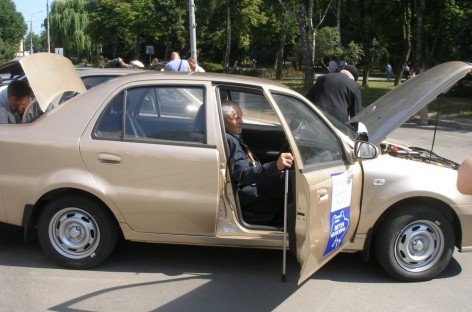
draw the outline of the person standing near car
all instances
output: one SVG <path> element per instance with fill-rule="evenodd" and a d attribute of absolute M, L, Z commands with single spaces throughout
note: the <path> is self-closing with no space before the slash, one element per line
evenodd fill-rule
<path fill-rule="evenodd" d="M 164 68 L 165 71 L 190 71 L 190 69 L 189 64 L 187 60 L 182 60 L 178 52 L 172 52 L 171 57 L 171 61 L 166 64 Z"/>
<path fill-rule="evenodd" d="M 352 66 L 348 65 L 338 73 L 329 73 L 317 78 L 316 82 L 309 91 L 306 96 L 310 101 L 340 121 L 345 123 L 359 112 L 362 106 L 360 86 L 355 82 L 358 77 L 358 71 Z"/>
<path fill-rule="evenodd" d="M 0 124 L 14 124 L 21 123 L 22 118 L 25 110 L 29 103 L 33 93 L 30 87 L 27 82 L 20 80 L 13 80 L 8 86 L 8 87 L 0 92 Z"/>

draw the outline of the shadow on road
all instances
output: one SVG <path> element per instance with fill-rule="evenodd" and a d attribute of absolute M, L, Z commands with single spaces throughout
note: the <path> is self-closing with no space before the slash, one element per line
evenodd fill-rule
<path fill-rule="evenodd" d="M 208 247 L 121 242 L 107 261 L 98 268 L 86 271 L 126 273 L 156 273 L 156 281 L 126 284 L 91 292 L 50 308 L 53 311 L 78 311 L 72 307 L 82 302 L 118 291 L 132 291 L 138 287 L 142 287 L 197 279 L 206 281 L 202 285 L 167 303 L 160 303 L 158 294 L 149 300 L 155 300 L 157 311 L 263 311 L 273 310 L 298 290 L 297 283 L 299 268 L 295 258 L 288 256 L 287 275 L 287 283 L 281 283 L 282 251 L 268 250 Z M 374 261 L 363 263 L 359 254 L 340 254 L 313 276 L 311 281 L 324 280 L 352 283 L 398 283 L 386 275 Z M 35 268 L 56 268 L 62 270 L 45 257 L 35 241 L 26 243 L 22 241 L 22 231 L 18 228 L 0 224 L 0 265 Z M 459 263 L 453 260 L 439 278 L 449 278 L 462 272 Z M 168 279 L 157 279 L 157 273 L 167 275 Z"/>

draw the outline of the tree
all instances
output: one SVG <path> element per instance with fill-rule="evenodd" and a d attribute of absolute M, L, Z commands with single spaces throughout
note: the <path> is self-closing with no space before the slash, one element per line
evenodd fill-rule
<path fill-rule="evenodd" d="M 51 6 L 50 19 L 50 25 L 51 47 L 62 47 L 64 50 L 64 55 L 73 58 L 80 60 L 81 56 L 86 54 L 90 55 L 92 47 L 92 42 L 90 37 L 86 32 L 89 21 L 89 17 L 85 7 L 87 0 L 64 0 L 60 1 L 54 1 Z"/>
<path fill-rule="evenodd" d="M 423 38 L 423 59 L 425 67 L 427 68 L 439 63 L 449 60 L 470 60 L 470 55 L 472 55 L 472 36 L 470 36 L 472 29 L 472 8 L 469 1 L 453 0 L 430 0 L 425 3 L 424 27 Z"/>
<path fill-rule="evenodd" d="M 197 9 L 196 16 L 198 28 L 197 34 L 201 55 L 205 59 L 209 59 L 217 60 L 226 68 L 236 61 L 240 63 L 247 57 L 247 55 L 257 44 L 256 40 L 261 38 L 255 30 L 264 25 L 268 22 L 267 14 L 262 10 L 262 6 L 267 7 L 271 5 L 262 0 L 227 0 L 223 1 L 219 0 L 200 0 L 195 3 Z"/>
<path fill-rule="evenodd" d="M 339 59 L 343 53 L 341 46 L 339 34 L 339 29 L 336 27 L 330 27 L 326 27 L 320 28 L 317 34 L 317 42 L 315 52 L 316 58 L 320 64 L 322 64 L 328 71 L 328 62 L 332 59 Z"/>
<path fill-rule="evenodd" d="M 333 1 L 314 1 L 316 0 L 301 1 L 279 0 L 280 3 L 290 16 L 292 16 L 295 20 L 299 29 L 300 47 L 303 53 L 303 62 L 305 74 L 304 81 L 304 92 L 312 86 L 314 77 L 314 66 L 316 43 L 316 32 L 323 22 L 330 7 Z"/>
<path fill-rule="evenodd" d="M 179 51 L 184 58 L 190 48 L 189 44 L 188 23 L 188 1 L 178 0 L 153 0 L 150 8 L 145 2 L 142 7 L 144 11 L 148 11 L 147 19 L 141 19 L 146 21 L 147 26 L 141 25 L 137 30 L 138 34 L 140 29 L 145 32 L 142 37 L 145 38 L 149 33 L 149 39 L 154 40 L 155 46 L 160 46 L 163 51 L 164 59 L 168 59 L 173 51 Z M 144 16 L 146 12 L 141 12 Z M 197 7 L 196 13 L 199 12 Z"/>
<path fill-rule="evenodd" d="M 15 4 L 10 0 L 0 1 L 0 22 L 0 64 L 13 58 L 19 49 L 20 42 L 27 30 L 27 26 L 21 13 L 17 12 Z"/>
<path fill-rule="evenodd" d="M 43 51 L 42 47 L 42 38 L 41 36 L 34 33 L 32 33 L 33 52 L 36 53 L 42 51 Z M 24 39 L 24 50 L 29 52 L 30 51 L 31 41 L 31 32 L 28 32 Z"/>
<path fill-rule="evenodd" d="M 188 1 L 178 0 L 98 0 L 89 2 L 87 9 L 90 15 L 90 22 L 88 30 L 94 41 L 99 42 L 103 45 L 103 53 L 108 57 L 121 57 L 125 59 L 132 59 L 145 58 L 145 45 L 155 45 L 155 51 L 162 54 L 166 60 L 172 51 L 178 51 L 184 54 L 188 51 L 187 18 Z"/>
<path fill-rule="evenodd" d="M 223 61 L 223 67 L 226 71 L 229 67 L 229 61 L 231 49 L 232 24 L 232 19 L 231 15 L 232 11 L 231 9 L 232 5 L 232 0 L 225 0 L 226 8 L 226 48 Z"/>
<path fill-rule="evenodd" d="M 372 59 L 373 33 L 372 27 L 375 27 L 372 22 L 371 16 L 373 12 L 369 10 L 367 5 L 364 0 L 359 0 L 360 22 L 360 32 L 362 45 L 363 49 L 364 59 L 364 64 L 363 79 L 362 84 L 364 87 L 368 87 L 368 80 Z"/>

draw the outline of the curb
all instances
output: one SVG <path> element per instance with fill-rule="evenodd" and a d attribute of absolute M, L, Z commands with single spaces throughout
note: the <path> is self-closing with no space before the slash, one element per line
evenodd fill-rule
<path fill-rule="evenodd" d="M 463 130 L 472 131 L 472 120 L 470 121 L 461 119 L 457 119 L 439 118 L 438 123 L 438 125 L 445 127 L 459 129 Z M 433 127 L 436 123 L 436 118 L 428 118 L 428 125 L 433 125 Z M 421 125 L 420 118 L 419 116 L 415 116 L 412 120 L 414 122 Z"/>

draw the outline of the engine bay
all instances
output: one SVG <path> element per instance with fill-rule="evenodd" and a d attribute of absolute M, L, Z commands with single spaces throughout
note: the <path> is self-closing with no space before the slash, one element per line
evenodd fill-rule
<path fill-rule="evenodd" d="M 403 158 L 427 163 L 443 167 L 447 167 L 456 170 L 458 169 L 460 165 L 453 161 L 440 156 L 433 152 L 429 150 L 419 147 L 413 146 L 413 147 L 391 142 L 382 142 L 380 145 L 382 154 L 388 154 L 395 157 Z"/>

